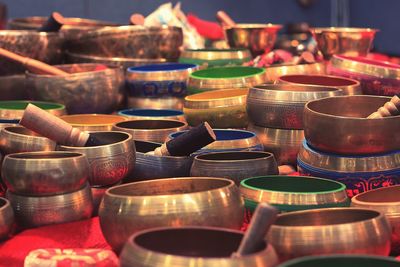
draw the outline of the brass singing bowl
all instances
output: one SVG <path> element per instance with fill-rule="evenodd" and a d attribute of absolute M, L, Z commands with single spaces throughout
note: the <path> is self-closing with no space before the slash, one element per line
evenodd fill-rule
<path fill-rule="evenodd" d="M 361 155 L 385 153 L 391 151 L 400 150 L 400 136 L 397 134 L 400 130 L 400 116 L 393 116 L 376 119 L 367 119 L 366 117 L 390 100 L 390 97 L 370 96 L 359 96 L 345 96 L 333 97 L 311 101 L 305 105 L 304 116 L 304 132 L 308 143 L 313 147 L 319 150 L 327 152 L 348 155 Z"/>
<path fill-rule="evenodd" d="M 87 113 L 112 113 L 122 101 L 125 87 L 124 74 L 122 69 L 117 67 L 107 67 L 101 64 L 91 64 L 70 64 L 56 66 L 69 73 L 66 77 L 50 75 L 35 74 L 28 72 L 26 73 L 27 79 L 27 85 L 32 91 L 34 99 L 44 101 L 48 101 L 60 103 L 65 105 L 67 110 L 68 114 Z"/>
<path fill-rule="evenodd" d="M 169 134 L 184 130 L 188 128 L 188 126 L 186 122 L 175 120 L 130 120 L 114 124 L 112 130 L 126 132 L 132 135 L 135 140 L 156 142 L 160 143 L 164 143 L 167 138 Z"/>
<path fill-rule="evenodd" d="M 127 95 L 127 106 L 133 108 L 140 108 L 161 109 L 171 109 L 182 110 L 183 108 L 184 99 L 180 97 L 171 97 L 155 98 L 139 97 L 135 97 Z"/>
<path fill-rule="evenodd" d="M 248 89 L 229 89 L 225 90 L 218 90 L 200 93 L 188 96 L 185 97 L 183 112 L 189 125 L 196 126 L 206 121 L 213 127 L 218 128 L 245 128 L 248 123 L 246 109 L 246 101 Z"/>
<path fill-rule="evenodd" d="M 311 64 L 288 65 L 278 66 L 271 66 L 267 68 L 266 69 L 266 75 L 267 79 L 266 82 L 276 82 L 281 76 L 286 75 L 304 74 L 311 75 L 322 75 L 326 73 L 326 68 L 324 64 L 325 63 L 313 63 Z"/>
<path fill-rule="evenodd" d="M 99 213 L 101 229 L 107 241 L 114 250 L 119 252 L 130 235 L 141 230 L 164 226 L 213 226 L 237 229 L 241 227 L 244 213 L 242 200 L 238 190 L 233 181 L 221 178 L 190 177 L 170 178 L 136 182 L 113 187 L 107 190 L 101 203 Z"/>
<path fill-rule="evenodd" d="M 72 125 L 74 127 L 84 131 L 111 131 L 113 124 L 127 120 L 127 118 L 122 116 L 117 115 L 101 114 L 78 114 L 74 115 L 69 115 L 61 116 L 60 118 Z"/>
<path fill-rule="evenodd" d="M 66 114 L 65 106 L 61 104 L 49 102 L 34 101 L 26 100 L 17 100 L 13 101 L 0 101 L 0 119 L 20 119 L 24 113 L 25 109 L 30 103 L 56 116 L 61 116 Z"/>
<path fill-rule="evenodd" d="M 119 182 L 113 185 L 105 186 L 91 186 L 91 191 L 93 203 L 93 210 L 92 217 L 97 216 L 98 216 L 99 207 L 102 199 L 107 189 L 117 185 L 120 185 L 122 181 Z"/>
<path fill-rule="evenodd" d="M 0 76 L 0 101 L 19 100 L 23 100 L 30 99 L 29 93 L 27 93 L 27 88 L 25 88 L 25 75 L 23 74 L 13 74 L 15 75 Z"/>
<path fill-rule="evenodd" d="M 393 186 L 389 187 L 386 187 L 373 190 L 359 194 L 353 197 L 351 201 L 351 206 L 362 208 L 366 208 L 375 210 L 380 212 L 386 216 L 390 223 L 392 228 L 391 249 L 391 254 L 398 255 L 400 251 L 400 209 L 400 186 Z"/>
<path fill-rule="evenodd" d="M 41 32 L 22 30 L 0 30 L 0 47 L 20 55 L 38 60 L 52 65 L 61 63 L 63 55 L 63 50 L 64 39 L 62 34 L 51 32 Z M 25 68 L 22 64 L 11 61 L 3 57 L 0 63 L 0 76 L 16 74 L 22 74 L 25 72 Z"/>
<path fill-rule="evenodd" d="M 23 152 L 46 151 L 51 151 L 55 150 L 56 146 L 56 142 L 53 141 L 21 126 L 12 126 L 3 128 L 0 132 L 0 149 L 4 156 L 5 155 L 15 153 Z"/>
<path fill-rule="evenodd" d="M 34 152 L 18 153 L 7 155 L 4 159 L 2 167 L 2 177 L 7 187 L 11 192 L 28 196 L 40 196 L 61 194 L 75 191 L 81 188 L 86 184 L 90 174 L 89 162 L 84 154 L 69 152 L 50 151 L 48 152 Z"/>
<path fill-rule="evenodd" d="M 123 116 L 128 120 L 147 120 L 152 119 L 157 120 L 161 119 L 161 120 L 165 119 L 170 120 L 176 120 L 184 122 L 186 122 L 186 120 L 184 114 L 181 110 L 171 109 L 156 109 L 146 108 L 138 109 L 132 108 L 130 109 L 126 109 L 118 111 L 118 115 Z"/>
<path fill-rule="evenodd" d="M 308 85 L 325 86 L 334 87 L 342 90 L 344 95 L 362 95 L 362 91 L 361 86 L 359 81 L 352 79 L 343 77 L 328 75 L 323 75 L 298 74 L 294 75 L 286 75 L 279 77 L 278 82 L 281 83 Z"/>
<path fill-rule="evenodd" d="M 319 49 L 322 53 L 325 60 L 329 60 L 334 54 L 344 54 L 350 56 L 366 56 L 371 49 L 375 34 L 379 30 L 375 29 L 365 28 L 356 28 L 334 27 L 327 28 L 315 28 L 311 29 L 311 33 L 316 41 Z"/>
<path fill-rule="evenodd" d="M 250 88 L 247 99 L 247 111 L 250 121 L 255 125 L 264 127 L 282 129 L 293 129 L 298 130 L 303 129 L 303 115 L 304 105 L 309 101 L 322 98 L 334 96 L 338 96 L 343 94 L 342 90 L 334 87 L 309 85 L 285 84 L 266 84 L 264 85 L 260 85 Z"/>
<path fill-rule="evenodd" d="M 282 25 L 266 24 L 237 24 L 231 27 L 224 28 L 226 37 L 228 43 L 231 48 L 246 48 L 250 50 L 253 57 L 257 56 L 270 51 L 273 47 L 275 43 L 277 36 L 278 31 L 282 28 Z"/>
<path fill-rule="evenodd" d="M 180 48 L 183 43 L 183 37 L 182 28 L 164 25 L 157 27 L 149 27 L 138 25 L 134 26 L 122 26 L 105 28 L 83 33 L 81 35 L 70 42 L 68 50 L 72 52 L 105 57 L 121 57 L 138 58 L 155 59 L 164 58 L 168 61 L 174 61 L 178 60 L 180 53 Z"/>
<path fill-rule="evenodd" d="M 13 228 L 14 222 L 14 213 L 11 205 L 9 200 L 5 198 L 0 197 L 0 240 L 4 240 L 10 237 Z"/>
<path fill-rule="evenodd" d="M 302 256 L 328 254 L 357 254 L 380 255 L 385 256 L 389 255 L 390 249 L 391 228 L 389 222 L 383 214 L 373 210 L 357 208 L 329 208 L 325 209 L 317 209 L 302 211 L 298 211 L 280 214 L 267 235 L 267 239 L 277 252 L 280 261 L 284 261 Z"/>
<path fill-rule="evenodd" d="M 249 50 L 241 48 L 235 49 L 223 49 L 208 48 L 204 49 L 186 49 L 180 54 L 179 62 L 184 63 L 195 64 L 200 66 L 209 67 L 229 66 L 236 65 L 241 65 L 246 62 L 251 61 L 252 58 Z"/>
<path fill-rule="evenodd" d="M 84 187 L 76 191 L 67 193 L 49 196 L 27 196 L 13 193 L 10 191 L 6 191 L 6 196 L 9 200 L 14 210 L 16 221 L 21 228 L 31 228 L 46 225 L 63 223 L 87 219 L 91 217 L 93 207 L 90 187 L 87 183 Z"/>
<path fill-rule="evenodd" d="M 275 267 L 278 263 L 278 259 L 272 246 L 265 241 L 257 249 L 254 253 L 247 255 L 235 258 L 231 256 L 237 249 L 244 234 L 239 231 L 213 227 L 192 227 L 179 227 L 159 228 L 146 230 L 136 233 L 128 239 L 120 256 L 121 264 L 122 267 L 135 266 L 145 267 L 154 266 L 165 267 L 169 266 L 182 267 L 212 267 L 221 266 L 242 267 L 246 266 L 263 267 Z"/>
<path fill-rule="evenodd" d="M 357 266 L 380 267 L 399 267 L 400 265 L 399 261 L 394 258 L 388 257 L 379 256 L 363 255 L 325 255 L 321 256 L 309 256 L 303 257 L 285 262 L 277 267 L 322 267 L 320 266 L 329 267 L 353 267 Z"/>
<path fill-rule="evenodd" d="M 230 152 L 224 152 L 208 153 L 195 156 L 190 172 L 190 176 L 221 177 L 232 179 L 238 187 L 242 180 L 249 177 L 278 174 L 278 167 L 273 154 L 268 152 L 256 151 L 234 151 Z"/>
<path fill-rule="evenodd" d="M 64 145 L 57 146 L 57 150 L 76 152 L 85 154 L 90 164 L 91 174 L 89 181 L 91 186 L 103 186 L 115 184 L 130 174 L 134 168 L 136 156 L 135 151 L 134 141 L 131 135 L 125 132 L 111 131 L 94 131 L 89 134 L 98 139 L 103 145 L 98 146 L 84 147 L 62 146 Z"/>

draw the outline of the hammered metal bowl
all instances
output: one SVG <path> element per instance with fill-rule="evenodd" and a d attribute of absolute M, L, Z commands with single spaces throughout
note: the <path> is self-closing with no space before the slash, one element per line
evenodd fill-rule
<path fill-rule="evenodd" d="M 322 75 L 326 73 L 326 68 L 324 64 L 325 63 L 314 63 L 310 64 L 289 65 L 275 66 L 271 66 L 267 68 L 266 69 L 266 74 L 267 78 L 266 82 L 276 82 L 279 78 L 280 76 L 287 75 L 303 74 L 312 75 Z"/>
<path fill-rule="evenodd" d="M 144 181 L 120 185 L 107 190 L 101 203 L 99 212 L 101 229 L 107 241 L 115 251 L 119 252 L 130 235 L 141 230 L 157 227 L 166 226 L 213 226 L 237 229 L 241 228 L 243 217 L 243 203 L 238 190 L 233 181 L 221 178 L 191 177 L 172 178 Z"/>
<path fill-rule="evenodd" d="M 161 120 L 165 119 L 170 120 L 177 120 L 185 122 L 185 118 L 184 114 L 181 110 L 169 109 L 136 109 L 133 108 L 129 109 L 121 110 L 117 113 L 121 116 L 123 116 L 131 120 L 147 120 L 152 119 L 157 120 L 161 119 Z"/>
<path fill-rule="evenodd" d="M 381 266 L 389 267 L 399 267 L 400 265 L 399 261 L 393 258 L 380 256 L 362 255 L 325 255 L 321 256 L 311 256 L 303 257 L 296 259 L 288 261 L 278 266 L 279 267 L 322 267 L 320 266 L 329 267 L 338 267 L 336 266 L 345 267 L 383 267 Z"/>
<path fill-rule="evenodd" d="M 0 197 L 0 240 L 2 241 L 10 237 L 11 234 L 13 229 L 14 223 L 14 213 L 9 200 L 5 198 Z"/>
<path fill-rule="evenodd" d="M 179 62 L 184 63 L 195 64 L 204 67 L 217 67 L 226 66 L 241 65 L 244 63 L 249 62 L 252 58 L 249 50 L 245 49 L 221 49 L 208 48 L 204 49 L 186 49 L 180 54 Z"/>
<path fill-rule="evenodd" d="M 65 106 L 61 104 L 56 103 L 36 101 L 24 100 L 16 100 L 14 101 L 0 101 L 0 118 L 2 119 L 15 120 L 19 120 L 22 116 L 26 108 L 30 103 L 56 116 L 61 116 L 66 114 Z"/>
<path fill-rule="evenodd" d="M 69 115 L 61 116 L 60 118 L 72 125 L 74 127 L 84 131 L 111 131 L 113 124 L 127 120 L 127 118 L 122 116 L 117 115 L 103 114 L 78 114 L 74 115 Z"/>

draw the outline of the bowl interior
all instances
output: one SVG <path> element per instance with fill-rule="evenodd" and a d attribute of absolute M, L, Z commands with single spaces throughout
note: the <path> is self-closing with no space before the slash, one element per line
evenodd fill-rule
<path fill-rule="evenodd" d="M 38 107 L 45 110 L 56 109 L 63 109 L 65 105 L 54 103 L 46 102 L 26 101 L 0 101 L 0 109 L 15 110 L 23 110 L 27 107 L 29 103 L 33 104 Z"/>
<path fill-rule="evenodd" d="M 29 136 L 40 137 L 44 138 L 44 137 L 40 135 L 35 132 L 23 127 L 19 126 L 13 126 L 9 127 L 6 127 L 5 130 L 10 132 L 12 133 L 24 135 Z"/>
<path fill-rule="evenodd" d="M 369 191 L 356 196 L 355 197 L 358 201 L 367 202 L 379 203 L 396 202 L 400 202 L 400 186 L 391 186 Z"/>
<path fill-rule="evenodd" d="M 282 267 L 322 267 L 320 266 L 329 267 L 357 267 L 355 266 L 364 267 L 396 267 L 400 266 L 400 263 L 391 258 L 377 258 L 369 256 L 351 256 L 338 255 L 334 256 L 329 256 L 309 257 L 302 259 L 297 259 L 282 265 Z"/>
<path fill-rule="evenodd" d="M 236 97 L 246 96 L 248 92 L 248 89 L 231 89 L 233 90 L 227 89 L 229 90 L 218 90 L 201 93 L 196 94 L 192 95 L 186 97 L 185 100 L 192 101 L 201 101 L 215 99 L 233 98 Z"/>
<path fill-rule="evenodd" d="M 197 159 L 211 161 L 232 161 L 249 160 L 253 160 L 265 158 L 272 158 L 273 154 L 266 152 L 258 152 L 242 151 L 239 151 L 235 152 L 231 152 L 213 153 L 209 153 L 196 156 Z"/>
<path fill-rule="evenodd" d="M 62 119 L 67 122 L 71 124 L 80 125 L 112 125 L 112 124 L 126 120 L 124 117 L 116 115 L 111 115 L 91 114 L 81 114 L 77 115 L 70 115 L 59 117 Z"/>
<path fill-rule="evenodd" d="M 0 209 L 3 207 L 8 203 L 4 198 L 0 197 Z"/>
<path fill-rule="evenodd" d="M 155 130 L 166 129 L 177 128 L 182 127 L 186 125 L 185 123 L 179 121 L 169 120 L 133 120 L 129 121 L 126 121 L 115 124 L 118 127 L 130 129 L 147 130 Z"/>
<path fill-rule="evenodd" d="M 286 76 L 281 76 L 279 79 L 286 82 L 304 84 L 318 85 L 325 86 L 349 86 L 356 85 L 358 81 L 354 81 L 349 79 L 338 77 L 331 76 L 317 75 L 284 75 Z"/>
<path fill-rule="evenodd" d="M 130 137 L 128 134 L 121 132 L 91 132 L 90 135 L 96 138 L 102 145 L 102 146 L 107 145 L 109 145 L 121 142 L 126 140 Z M 89 146 L 84 146 L 87 147 L 91 147 Z"/>
<path fill-rule="evenodd" d="M 130 67 L 126 70 L 129 72 L 164 72 L 173 71 L 186 70 L 191 68 L 195 68 L 197 65 L 192 64 L 180 63 L 165 63 L 161 64 L 155 64 L 132 67 Z"/>
<path fill-rule="evenodd" d="M 157 148 L 161 146 L 161 144 L 152 142 L 148 142 L 144 141 L 135 140 L 135 145 L 136 151 L 142 153 L 146 153 L 152 151 L 153 151 Z"/>
<path fill-rule="evenodd" d="M 123 110 L 119 113 L 123 115 L 134 116 L 153 117 L 162 117 L 175 116 L 179 116 L 183 115 L 183 112 L 179 110 L 167 109 L 130 109 L 126 110 Z"/>
<path fill-rule="evenodd" d="M 258 85 L 253 88 L 258 89 L 269 91 L 286 92 L 333 92 L 338 90 L 337 88 L 331 87 L 325 87 L 309 84 L 300 85 L 284 84 L 276 84 L 272 85 Z"/>
<path fill-rule="evenodd" d="M 213 129 L 214 132 L 216 136 L 217 141 L 223 141 L 238 140 L 251 138 L 257 136 L 253 133 L 248 131 L 238 130 L 231 130 L 217 129 Z M 188 131 L 181 131 L 174 133 L 170 134 L 170 138 L 175 138 L 184 133 Z"/>
<path fill-rule="evenodd" d="M 33 153 L 20 153 L 12 154 L 8 155 L 9 158 L 14 159 L 25 159 L 29 160 L 30 159 L 38 160 L 49 159 L 62 159 L 71 158 L 82 157 L 82 154 L 78 153 L 60 152 L 48 153 L 50 152 L 35 152 Z"/>
<path fill-rule="evenodd" d="M 236 78 L 249 77 L 260 74 L 264 73 L 266 71 L 262 68 L 237 66 L 237 67 L 219 67 L 212 68 L 196 71 L 191 74 L 191 77 L 199 79 L 223 79 Z"/>

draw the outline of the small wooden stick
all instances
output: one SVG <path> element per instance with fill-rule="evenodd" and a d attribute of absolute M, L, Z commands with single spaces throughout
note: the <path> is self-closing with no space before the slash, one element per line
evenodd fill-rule
<path fill-rule="evenodd" d="M 228 27 L 233 27 L 237 24 L 231 19 L 231 17 L 224 11 L 221 10 L 217 12 L 216 17 L 217 19 L 223 26 Z"/>
<path fill-rule="evenodd" d="M 63 16 L 58 12 L 53 12 L 48 19 L 38 30 L 40 32 L 55 32 L 59 31 L 61 27 L 65 24 L 65 20 Z"/>
<path fill-rule="evenodd" d="M 396 95 L 392 97 L 391 100 L 387 102 L 375 112 L 371 114 L 366 118 L 370 119 L 373 119 L 391 116 L 399 115 L 400 113 L 400 99 L 398 95 Z"/>
<path fill-rule="evenodd" d="M 136 13 L 135 13 L 130 16 L 130 24 L 133 25 L 144 25 L 145 19 L 145 18 L 142 14 Z"/>

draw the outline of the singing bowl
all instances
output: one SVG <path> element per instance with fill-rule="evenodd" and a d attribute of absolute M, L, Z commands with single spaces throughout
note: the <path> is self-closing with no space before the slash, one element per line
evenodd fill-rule
<path fill-rule="evenodd" d="M 120 251 L 130 235 L 141 230 L 157 227 L 166 226 L 213 226 L 237 229 L 241 228 L 243 217 L 243 203 L 238 190 L 233 181 L 221 178 L 191 177 L 183 178 L 170 178 L 136 182 L 113 187 L 107 190 L 101 203 L 99 213 L 101 229 L 106 240 L 115 251 Z"/>
<path fill-rule="evenodd" d="M 366 56 L 371 49 L 375 34 L 379 30 L 367 28 L 355 28 L 333 27 L 327 28 L 314 28 L 310 30 L 313 36 L 317 43 L 319 50 L 323 53 L 324 59 L 328 60 L 335 54 L 343 54 L 351 56 Z"/>
<path fill-rule="evenodd" d="M 181 110 L 183 109 L 183 105 L 184 99 L 180 97 L 168 97 L 158 98 L 136 97 L 131 97 L 127 96 L 127 106 L 132 108 L 145 109 L 151 108 L 152 109 L 172 109 Z"/>
<path fill-rule="evenodd" d="M 344 184 L 331 180 L 312 177 L 298 176 L 283 176 L 273 175 L 271 176 L 263 176 L 247 178 L 240 183 L 240 191 L 244 199 L 246 209 L 252 213 L 260 202 L 265 202 L 274 206 L 282 212 L 287 212 L 303 210 L 324 208 L 333 207 L 347 207 L 351 204 L 346 192 L 346 188 Z"/>
<path fill-rule="evenodd" d="M 159 143 L 135 140 L 136 154 L 136 159 L 135 168 L 132 174 L 128 177 L 124 179 L 124 182 L 132 182 L 153 179 L 161 178 L 182 177 L 186 177 L 190 175 L 190 170 L 192 163 L 193 159 L 190 157 L 178 156 L 180 157 L 172 156 L 157 156 L 153 154 L 146 154 L 149 152 L 153 151 L 162 145 Z"/>
<path fill-rule="evenodd" d="M 277 66 L 271 66 L 267 68 L 266 69 L 266 78 L 267 76 L 266 82 L 276 82 L 279 78 L 280 76 L 287 75 L 303 74 L 314 75 L 322 75 L 326 73 L 326 68 L 324 64 L 325 63 L 314 63 L 310 64 L 306 64 Z"/>
<path fill-rule="evenodd" d="M 117 185 L 120 185 L 122 181 L 112 185 L 106 186 L 91 186 L 91 191 L 93 203 L 93 210 L 92 217 L 97 216 L 98 216 L 99 207 L 102 199 L 107 189 Z"/>
<path fill-rule="evenodd" d="M 4 156 L 5 155 L 15 153 L 23 152 L 46 151 L 51 151 L 55 150 L 56 146 L 56 142 L 53 141 L 21 126 L 12 126 L 3 128 L 0 132 L 0 149 Z"/>
<path fill-rule="evenodd" d="M 244 128 L 247 126 L 248 122 L 246 110 L 246 101 L 248 89 L 228 89 L 226 90 L 218 90 L 200 93 L 188 96 L 185 97 L 183 112 L 187 121 L 190 126 L 196 126 L 206 121 L 214 128 Z"/>
<path fill-rule="evenodd" d="M 118 115 L 100 114 L 77 114 L 75 115 L 69 115 L 61 116 L 60 118 L 72 125 L 74 127 L 84 131 L 111 131 L 113 124 L 127 120 L 127 118 Z"/>
<path fill-rule="evenodd" d="M 278 259 L 275 251 L 272 246 L 265 241 L 257 249 L 254 253 L 236 258 L 230 257 L 237 249 L 244 234 L 239 231 L 213 227 L 191 227 L 182 227 L 158 228 L 139 232 L 130 237 L 123 248 L 120 259 L 122 267 L 134 266 L 147 267 L 153 266 L 198 267 L 230 266 L 235 267 L 253 266 L 256 267 L 272 267 L 278 265 Z"/>
<path fill-rule="evenodd" d="M 294 75 L 286 75 L 279 77 L 278 82 L 283 83 L 295 84 L 308 85 L 313 85 L 334 87 L 342 90 L 343 94 L 348 95 L 362 95 L 362 90 L 359 81 L 353 79 L 341 77 L 340 76 L 322 75 L 298 74 Z"/>
<path fill-rule="evenodd" d="M 85 155 L 80 153 L 52 151 L 47 152 L 31 152 L 10 154 L 5 157 L 2 166 L 2 177 L 9 191 L 27 196 L 41 196 L 61 194 L 75 191 L 80 189 L 87 183 L 90 173 L 89 163 Z"/>
<path fill-rule="evenodd" d="M 0 101 L 18 100 L 22 100 L 29 99 L 30 97 L 27 88 L 25 88 L 25 75 L 23 74 L 16 74 L 14 75 L 0 76 Z"/>
<path fill-rule="evenodd" d="M 249 49 L 254 57 L 270 51 L 273 47 L 275 43 L 277 36 L 278 31 L 282 28 L 282 25 L 266 24 L 237 24 L 234 26 L 225 28 L 225 33 L 228 43 L 231 48 L 245 48 Z"/>
<path fill-rule="evenodd" d="M 349 197 L 352 197 L 360 193 L 381 187 L 385 187 L 400 184 L 400 151 L 376 155 L 354 156 L 346 156 L 321 152 L 312 147 L 304 140 L 299 152 L 297 161 L 298 171 L 302 174 L 326 178 L 342 182 L 346 185 Z"/>
<path fill-rule="evenodd" d="M 161 120 L 165 119 L 170 120 L 176 120 L 186 122 L 184 114 L 181 110 L 169 109 L 149 109 L 151 108 L 145 109 L 140 109 L 130 108 L 132 109 L 127 109 L 119 111 L 118 114 L 127 118 L 127 119 L 134 120 L 147 120 L 152 119 L 157 120 L 161 119 Z"/>
<path fill-rule="evenodd" d="M 334 254 L 357 254 L 380 255 L 385 256 L 389 255 L 390 249 L 391 228 L 389 223 L 384 215 L 376 211 L 367 209 L 355 208 L 326 208 L 292 212 L 280 214 L 277 219 L 271 227 L 266 237 L 269 242 L 275 249 L 281 262 L 291 259 L 311 255 Z"/>
<path fill-rule="evenodd" d="M 400 206 L 400 185 L 382 188 L 381 188 L 362 193 L 352 198 L 351 202 L 351 206 L 362 208 L 366 208 L 376 210 L 380 212 L 386 216 L 390 223 L 392 228 L 391 249 L 391 255 L 398 255 L 400 251 L 400 218 L 399 214 Z"/>
<path fill-rule="evenodd" d="M 215 152 L 243 151 L 263 151 L 263 146 L 258 138 L 255 133 L 248 131 L 243 130 L 225 129 L 213 129 L 217 140 L 192 154 L 201 154 Z M 187 131 L 181 131 L 174 133 L 170 134 L 167 140 L 173 139 Z"/>
<path fill-rule="evenodd" d="M 30 103 L 56 116 L 61 116 L 66 114 L 65 107 L 64 105 L 56 103 L 36 101 L 24 100 L 16 100 L 12 101 L 0 101 L 0 118 L 3 119 L 14 120 L 20 120 L 27 106 Z"/>
<path fill-rule="evenodd" d="M 130 120 L 114 124 L 112 130 L 126 132 L 132 135 L 134 140 L 147 141 L 162 143 L 167 139 L 169 134 L 181 131 L 187 129 L 188 127 L 187 123 L 182 121 L 174 120 L 151 120 Z"/>
<path fill-rule="evenodd" d="M 261 68 L 242 66 L 235 66 L 231 67 L 218 67 L 200 70 L 194 72 L 190 74 L 188 84 L 188 93 L 191 94 L 201 93 L 201 92 L 214 90 L 225 89 L 238 89 L 243 88 L 247 89 L 255 85 L 264 83 L 266 78 L 265 75 L 265 69 Z"/>
<path fill-rule="evenodd" d="M 5 198 L 0 197 L 0 240 L 4 240 L 8 238 L 10 236 L 13 229 L 14 221 L 14 213 L 11 205 L 9 200 Z"/>
<path fill-rule="evenodd" d="M 85 154 L 88 159 L 90 165 L 91 173 L 89 180 L 91 186 L 103 186 L 115 184 L 130 174 L 134 168 L 136 156 L 135 151 L 134 141 L 131 135 L 127 133 L 114 131 L 94 131 L 89 134 L 98 139 L 104 145 L 87 147 L 57 146 L 57 150 L 76 152 Z"/>
<path fill-rule="evenodd" d="M 367 155 L 385 153 L 391 151 L 400 150 L 400 135 L 396 134 L 400 131 L 400 116 L 393 116 L 376 119 L 367 119 L 368 116 L 389 101 L 390 97 L 370 96 L 343 96 L 333 97 L 311 101 L 305 105 L 304 114 L 304 131 L 306 139 L 311 146 L 319 150 L 327 152 L 345 155 Z"/>
<path fill-rule="evenodd" d="M 60 76 L 36 74 L 27 72 L 27 85 L 32 91 L 34 99 L 44 101 L 52 101 L 66 105 L 68 114 L 87 113 L 110 113 L 115 110 L 122 100 L 124 92 L 124 75 L 121 68 L 113 67 L 106 67 L 101 64 L 91 64 L 70 64 L 56 66 L 59 68 L 72 74 L 65 77 Z"/>
<path fill-rule="evenodd" d="M 296 165 L 296 159 L 304 138 L 304 131 L 302 130 L 283 129 L 267 128 L 257 126 L 253 124 L 249 124 L 247 129 L 255 133 L 262 144 L 264 148 L 264 150 L 273 153 L 277 161 L 278 165 L 288 164 L 292 165 Z"/>
<path fill-rule="evenodd" d="M 301 257 L 301 258 L 288 261 L 278 266 L 279 267 L 322 267 L 320 266 L 329 267 L 335 267 L 339 266 L 344 267 L 383 267 L 381 266 L 390 267 L 400 267 L 400 262 L 393 258 L 380 256 L 362 255 L 324 255 L 322 256 L 313 256 Z"/>
<path fill-rule="evenodd" d="M 164 58 L 168 61 L 175 61 L 179 58 L 180 52 L 180 48 L 183 43 L 183 35 L 182 28 L 163 25 L 158 27 L 147 27 L 139 25 L 133 26 L 122 26 L 105 28 L 83 33 L 79 37 L 71 41 L 69 47 L 69 51 L 76 53 L 80 53 L 105 57 L 123 57 L 138 58 L 155 59 Z"/>
<path fill-rule="evenodd" d="M 242 180 L 249 177 L 278 174 L 278 167 L 273 154 L 268 152 L 254 151 L 236 151 L 232 152 L 225 152 L 209 153 L 195 156 L 190 172 L 190 176 L 220 177 L 231 179 L 239 186 Z"/>
<path fill-rule="evenodd" d="M 0 30 L 0 47 L 23 56 L 31 58 L 53 65 L 61 62 L 63 55 L 62 51 L 63 47 L 64 39 L 62 35 L 54 32 L 41 32 L 21 30 Z M 22 74 L 25 72 L 25 68 L 20 63 L 16 63 L 5 58 L 2 58 L 0 65 L 0 76 L 16 74 Z"/>
<path fill-rule="evenodd" d="M 180 54 L 179 62 L 184 63 L 195 64 L 200 66 L 209 67 L 215 67 L 239 65 L 251 61 L 252 58 L 249 50 L 245 49 L 223 49 L 207 48 L 205 49 L 186 49 Z"/>
<path fill-rule="evenodd" d="M 23 228 L 31 228 L 46 225 L 63 223 L 87 219 L 91 217 L 93 207 L 90 187 L 87 183 L 84 187 L 76 191 L 67 193 L 50 196 L 27 196 L 13 193 L 9 191 L 6 192 L 6 196 L 10 201 L 13 208 L 17 224 Z"/>
<path fill-rule="evenodd" d="M 284 84 L 271 85 L 267 84 L 265 85 L 260 85 L 250 88 L 246 103 L 249 120 L 255 125 L 269 128 L 288 129 L 299 130 L 303 129 L 303 113 L 305 104 L 309 101 L 322 98 L 342 95 L 343 93 L 340 89 L 332 87 L 308 85 Z"/>

